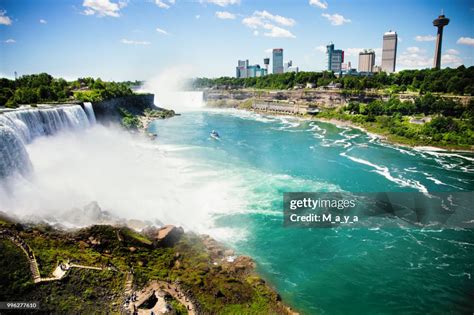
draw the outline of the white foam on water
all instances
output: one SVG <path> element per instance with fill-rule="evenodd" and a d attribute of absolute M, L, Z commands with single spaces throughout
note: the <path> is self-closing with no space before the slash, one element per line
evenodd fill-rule
<path fill-rule="evenodd" d="M 402 187 L 410 187 L 418 190 L 424 193 L 428 193 L 427 188 L 418 181 L 414 180 L 399 178 L 393 176 L 388 168 L 389 167 L 374 164 L 366 160 L 347 155 L 345 151 L 339 154 L 357 163 L 369 166 L 373 168 L 375 172 L 383 176 L 388 180 L 397 184 Z"/>

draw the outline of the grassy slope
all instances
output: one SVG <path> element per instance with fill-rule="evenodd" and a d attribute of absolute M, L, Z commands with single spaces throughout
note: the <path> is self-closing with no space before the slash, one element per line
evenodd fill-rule
<path fill-rule="evenodd" d="M 104 264 L 113 264 L 120 272 L 108 270 L 101 271 L 72 269 L 68 276 L 62 280 L 34 285 L 31 282 L 28 265 L 23 253 L 4 240 L 0 245 L 7 249 L 0 259 L 0 265 L 5 272 L 13 272 L 16 276 L 8 278 L 2 291 L 9 292 L 12 298 L 40 301 L 43 310 L 55 313 L 59 312 L 76 313 L 114 313 L 118 311 L 125 281 L 125 273 L 132 265 L 135 273 L 134 284 L 139 288 L 151 280 L 179 280 L 183 289 L 190 292 L 199 302 L 203 311 L 207 313 L 232 314 L 280 314 L 284 312 L 282 304 L 277 302 L 279 297 L 259 278 L 250 273 L 241 274 L 212 264 L 211 259 L 199 237 L 192 234 L 185 234 L 173 248 L 154 248 L 145 236 L 125 228 L 119 228 L 108 226 L 94 226 L 75 233 L 65 233 L 43 227 L 30 229 L 19 232 L 21 236 L 32 248 L 37 258 L 42 276 L 47 276 L 53 271 L 58 262 L 68 259 L 78 260 L 81 264 L 98 266 Z M 24 264 L 9 264 L 13 259 Z"/>

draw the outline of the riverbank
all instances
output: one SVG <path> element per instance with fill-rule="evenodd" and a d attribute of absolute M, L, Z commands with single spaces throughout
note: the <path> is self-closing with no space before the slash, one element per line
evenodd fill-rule
<path fill-rule="evenodd" d="M 474 146 L 440 145 L 428 143 L 395 135 L 383 129 L 375 123 L 357 123 L 353 121 L 344 119 L 340 117 L 321 117 L 321 115 L 312 115 L 306 114 L 302 115 L 284 114 L 257 110 L 250 108 L 245 108 L 241 107 L 240 109 L 265 115 L 278 116 L 287 116 L 289 115 L 298 119 L 316 121 L 333 124 L 333 125 L 354 128 L 378 138 L 380 140 L 390 144 L 407 147 L 419 150 L 432 151 L 444 151 L 462 153 L 474 153 Z"/>

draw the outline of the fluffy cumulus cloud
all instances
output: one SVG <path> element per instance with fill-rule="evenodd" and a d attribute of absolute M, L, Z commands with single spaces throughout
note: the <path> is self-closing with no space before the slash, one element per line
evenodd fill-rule
<path fill-rule="evenodd" d="M 431 35 L 421 36 L 423 35 L 419 35 L 415 37 L 415 40 L 419 42 L 423 42 L 434 41 L 436 40 L 436 36 Z"/>
<path fill-rule="evenodd" d="M 168 9 L 173 5 L 174 5 L 176 1 L 174 0 L 170 0 L 166 1 L 162 0 L 155 0 L 155 3 L 159 8 Z"/>
<path fill-rule="evenodd" d="M 246 26 L 255 30 L 254 35 L 256 34 L 255 31 L 263 30 L 263 35 L 268 37 L 279 38 L 295 38 L 295 36 L 287 29 L 281 26 L 289 27 L 294 26 L 296 22 L 294 19 L 272 14 L 265 10 L 263 11 L 255 11 L 252 16 L 246 17 L 241 22 Z"/>
<path fill-rule="evenodd" d="M 415 46 L 406 48 L 397 59 L 397 63 L 399 64 L 401 68 L 406 68 L 411 69 L 433 67 L 433 56 L 429 56 L 426 50 Z M 463 60 L 460 55 L 459 51 L 452 49 L 448 49 L 441 57 L 441 61 L 444 66 L 456 67 L 463 64 Z"/>
<path fill-rule="evenodd" d="M 0 25 L 11 25 L 12 23 L 12 22 L 11 18 L 6 15 L 7 13 L 8 12 L 4 10 L 0 10 Z"/>
<path fill-rule="evenodd" d="M 454 49 L 449 49 L 442 55 L 441 60 L 443 65 L 444 64 L 448 65 L 452 67 L 456 67 L 462 65 L 463 63 L 463 59 L 459 56 L 460 54 L 460 52 Z"/>
<path fill-rule="evenodd" d="M 329 14 L 323 13 L 322 16 L 329 20 L 331 23 L 331 25 L 338 26 L 348 23 L 352 22 L 350 21 L 352 20 L 348 19 L 341 15 L 336 13 L 337 14 Z"/>
<path fill-rule="evenodd" d="M 236 15 L 226 11 L 217 11 L 215 14 L 216 17 L 220 19 L 235 19 L 236 17 Z"/>
<path fill-rule="evenodd" d="M 101 17 L 103 16 L 120 17 L 120 10 L 125 7 L 127 4 L 125 1 L 113 2 L 110 0 L 84 0 L 83 5 L 84 9 L 83 14 L 88 15 L 96 15 Z"/>
<path fill-rule="evenodd" d="M 397 64 L 402 68 L 406 68 L 411 69 L 431 67 L 433 64 L 433 58 L 426 55 L 426 51 L 419 48 L 420 47 L 409 47 L 405 49 L 397 59 Z"/>
<path fill-rule="evenodd" d="M 3 42 L 6 44 L 12 44 L 16 43 L 16 40 L 12 39 L 8 39 Z"/>
<path fill-rule="evenodd" d="M 287 18 L 279 15 L 274 15 L 265 10 L 263 11 L 255 11 L 254 14 L 256 16 L 263 20 L 266 19 L 275 22 L 284 26 L 293 26 L 296 22 L 295 20 L 291 18 Z"/>
<path fill-rule="evenodd" d="M 122 44 L 133 45 L 150 45 L 150 42 L 146 41 L 138 41 L 125 39 L 121 39 L 120 41 Z"/>
<path fill-rule="evenodd" d="M 445 52 L 448 54 L 455 55 L 459 55 L 459 51 L 458 51 L 454 49 L 449 49 Z"/>
<path fill-rule="evenodd" d="M 295 37 L 289 30 L 270 24 L 265 24 L 264 27 L 267 31 L 263 33 L 265 35 L 264 36 L 276 38 L 295 38 Z"/>
<path fill-rule="evenodd" d="M 240 0 L 200 0 L 201 3 L 207 3 L 214 4 L 219 6 L 224 7 L 231 5 L 236 5 L 240 4 Z"/>
<path fill-rule="evenodd" d="M 39 22 L 41 24 L 47 24 L 47 21 L 44 19 L 40 19 Z"/>
<path fill-rule="evenodd" d="M 423 50 L 422 51 L 419 47 L 413 46 L 415 47 L 410 47 L 406 48 L 406 51 L 411 54 L 417 54 L 422 52 L 426 52 Z"/>
<path fill-rule="evenodd" d="M 457 44 L 467 45 L 472 46 L 474 46 L 474 38 L 466 37 L 461 37 L 457 40 Z"/>
<path fill-rule="evenodd" d="M 159 33 L 166 35 L 171 35 L 165 30 L 160 28 L 156 28 L 156 31 Z"/>
<path fill-rule="evenodd" d="M 312 6 L 318 7 L 322 9 L 327 9 L 328 7 L 328 3 L 326 1 L 320 0 L 309 0 L 309 4 Z"/>

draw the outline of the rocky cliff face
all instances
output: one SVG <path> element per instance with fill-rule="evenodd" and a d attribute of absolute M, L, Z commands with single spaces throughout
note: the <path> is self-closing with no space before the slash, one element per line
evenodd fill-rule
<path fill-rule="evenodd" d="M 152 109 L 158 109 L 154 104 L 154 94 L 139 94 L 107 100 L 100 102 L 92 103 L 97 121 L 104 123 L 116 122 L 120 122 L 122 117 L 119 110 L 121 108 L 125 109 L 129 112 L 134 115 L 142 115 L 145 109 L 149 108 Z"/>
<path fill-rule="evenodd" d="M 223 107 L 237 107 L 248 100 L 252 100 L 258 103 L 265 102 L 273 102 L 297 104 L 301 106 L 313 106 L 331 108 L 347 105 L 351 101 L 356 101 L 366 103 L 370 102 L 376 99 L 383 99 L 388 96 L 373 94 L 345 95 L 339 91 L 327 90 L 305 90 L 300 90 L 263 91 L 259 90 L 210 90 L 205 92 L 205 100 L 208 106 Z"/>

